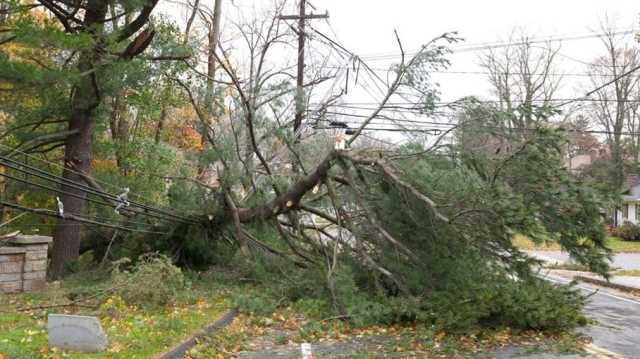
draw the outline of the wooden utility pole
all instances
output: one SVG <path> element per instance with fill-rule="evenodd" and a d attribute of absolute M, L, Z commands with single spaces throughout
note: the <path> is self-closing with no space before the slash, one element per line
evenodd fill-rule
<path fill-rule="evenodd" d="M 213 16 L 209 25 L 209 34 L 208 39 L 209 43 L 207 69 L 207 88 L 206 105 L 210 118 L 214 111 L 213 99 L 214 85 L 214 80 L 216 72 L 216 65 L 215 52 L 219 42 L 220 34 L 220 25 L 222 14 L 222 0 L 215 0 Z"/>
<path fill-rule="evenodd" d="M 300 134 L 298 133 L 300 126 L 301 126 L 305 108 L 304 103 L 304 78 L 305 56 L 305 27 L 307 19 L 328 19 L 328 13 L 322 14 L 306 14 L 306 10 L 307 0 L 299 0 L 299 15 L 286 15 L 280 16 L 280 20 L 298 20 L 298 52 L 297 75 L 296 109 L 296 111 L 294 122 L 294 130 L 295 142 L 299 142 Z"/>

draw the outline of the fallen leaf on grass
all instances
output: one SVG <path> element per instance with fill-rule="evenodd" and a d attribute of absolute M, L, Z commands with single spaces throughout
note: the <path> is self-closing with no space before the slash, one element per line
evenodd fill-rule
<path fill-rule="evenodd" d="M 127 348 L 127 345 L 122 343 L 121 343 L 116 342 L 112 344 L 110 349 L 108 350 L 111 352 L 117 353 L 121 351 L 122 350 Z"/>

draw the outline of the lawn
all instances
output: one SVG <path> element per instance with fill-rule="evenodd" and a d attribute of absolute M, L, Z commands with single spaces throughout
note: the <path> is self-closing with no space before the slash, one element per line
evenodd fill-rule
<path fill-rule="evenodd" d="M 83 304 L 98 307 L 93 308 L 70 306 L 44 309 L 39 307 L 68 302 L 78 294 L 91 292 L 91 288 L 101 284 L 101 280 L 81 280 L 73 278 L 61 284 L 57 282 L 50 283 L 45 291 L 37 293 L 27 293 L 6 295 L 0 294 L 0 358 L 113 358 L 145 358 L 156 357 L 160 354 L 169 350 L 207 325 L 213 322 L 231 307 L 220 288 L 195 281 L 190 289 L 179 295 L 173 304 L 160 307 L 143 309 L 126 303 L 118 296 L 106 296 L 98 300 L 89 301 Z M 110 342 L 110 348 L 103 353 L 91 355 L 48 350 L 46 322 L 48 313 L 60 313 L 98 316 L 106 332 Z M 27 310 L 17 310 L 20 308 L 34 308 Z"/>
<path fill-rule="evenodd" d="M 525 236 L 521 235 L 515 235 L 513 242 L 518 248 L 525 250 L 552 251 L 560 250 L 560 246 L 556 243 L 548 242 L 547 243 L 535 244 Z M 607 237 L 606 245 L 616 253 L 632 252 L 635 253 L 640 252 L 640 241 L 624 241 L 616 237 Z"/>
<path fill-rule="evenodd" d="M 621 270 L 617 271 L 611 272 L 612 275 L 617 276 L 629 276 L 640 277 L 640 270 Z"/>
<path fill-rule="evenodd" d="M 108 283 L 108 277 L 89 274 L 68 278 L 62 282 L 52 282 L 43 292 L 0 295 L 0 358 L 153 358 L 165 353 L 213 322 L 237 304 L 232 301 L 242 295 L 257 299 L 262 287 L 249 283 L 239 284 L 219 279 L 219 271 L 211 271 L 200 275 L 187 274 L 191 286 L 179 293 L 172 304 L 158 307 L 144 308 L 126 303 L 118 296 L 109 295 L 82 303 L 95 308 L 72 306 L 49 308 L 42 307 L 86 297 Z M 274 313 L 258 315 L 246 310 L 228 327 L 209 337 L 205 337 L 190 352 L 188 357 L 196 359 L 235 357 L 239 352 L 260 350 L 261 343 L 279 349 L 290 347 L 298 351 L 301 342 L 322 343 L 328 342 L 343 343 L 372 340 L 382 337 L 387 339 L 382 347 L 376 346 L 375 350 L 383 356 L 398 357 L 466 357 L 472 353 L 488 353 L 502 346 L 510 344 L 529 350 L 557 351 L 566 348 L 572 352 L 580 352 L 587 339 L 568 333 L 547 333 L 535 331 L 518 331 L 507 328 L 478 328 L 464 334 L 450 333 L 437 329 L 431 324 L 385 325 L 357 328 L 340 320 L 314 318 L 314 306 L 304 301 L 276 308 Z M 105 352 L 97 354 L 82 354 L 48 349 L 46 321 L 48 313 L 60 313 L 98 316 L 110 341 L 110 347 Z M 255 309 L 270 307 L 270 303 L 260 303 Z"/>

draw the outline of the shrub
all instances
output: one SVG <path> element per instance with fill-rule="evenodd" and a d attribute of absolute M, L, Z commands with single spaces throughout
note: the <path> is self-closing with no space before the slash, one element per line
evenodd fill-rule
<path fill-rule="evenodd" d="M 556 286 L 538 279 L 518 281 L 503 278 L 498 281 L 487 281 L 465 291 L 434 292 L 428 295 L 410 298 L 404 297 L 368 296 L 361 292 L 353 296 L 353 300 L 348 303 L 347 310 L 356 326 L 365 326 L 375 324 L 424 323 L 450 331 L 464 332 L 477 326 L 510 327 L 519 329 L 554 330 L 568 329 L 586 324 L 586 319 L 581 312 L 584 305 L 584 297 L 569 286 Z"/>
<path fill-rule="evenodd" d="M 617 228 L 613 232 L 614 236 L 618 237 L 623 240 L 628 241 L 640 241 L 640 226 L 637 225 L 630 222 L 625 222 L 623 225 Z"/>
<path fill-rule="evenodd" d="M 582 309 L 585 303 L 585 298 L 576 290 L 568 286 L 557 286 L 536 278 L 520 282 L 503 282 L 492 301 L 485 304 L 490 304 L 489 315 L 481 320 L 487 322 L 495 321 L 500 324 L 517 328 L 542 330 L 549 329 L 566 329 L 586 324 L 586 319 L 582 313 Z"/>
<path fill-rule="evenodd" d="M 269 316 L 278 306 L 290 305 L 310 318 L 318 319 L 346 314 L 351 324 L 357 327 L 364 327 L 372 325 L 413 324 L 426 324 L 449 331 L 465 332 L 479 326 L 510 327 L 519 329 L 554 330 L 569 329 L 586 323 L 581 311 L 584 305 L 584 299 L 579 292 L 568 286 L 557 286 L 533 277 L 517 279 L 502 270 L 489 270 L 479 265 L 466 264 L 475 262 L 468 258 L 455 260 L 460 268 L 475 267 L 476 271 L 465 270 L 452 275 L 450 284 L 412 296 L 390 295 L 382 291 L 371 290 L 362 277 L 363 271 L 357 264 L 342 262 L 333 274 L 334 294 L 339 303 L 333 303 L 332 293 L 322 282 L 323 275 L 321 268 L 310 266 L 306 268 L 293 268 L 273 258 L 266 260 L 258 258 L 253 263 L 253 270 L 245 274 L 259 285 L 235 297 L 235 303 L 243 310 L 259 316 Z"/>
<path fill-rule="evenodd" d="M 183 274 L 179 268 L 172 264 L 171 260 L 166 256 L 155 254 L 149 254 L 140 256 L 136 264 L 132 266 L 128 271 L 121 267 L 131 261 L 127 258 L 114 262 L 115 266 L 112 272 L 112 292 L 122 298 L 126 303 L 145 306 L 165 305 L 175 300 L 178 293 L 186 289 L 185 279 Z"/>

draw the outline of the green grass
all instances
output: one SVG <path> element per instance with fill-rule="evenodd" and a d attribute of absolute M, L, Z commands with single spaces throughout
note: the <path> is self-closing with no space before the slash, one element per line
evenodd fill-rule
<path fill-rule="evenodd" d="M 640 277 L 640 270 L 621 270 L 617 271 L 611 272 L 611 275 L 616 276 L 629 276 Z"/>
<path fill-rule="evenodd" d="M 557 243 L 549 242 L 539 244 L 535 244 L 525 236 L 521 235 L 516 235 L 513 240 L 514 245 L 523 250 L 553 251 L 556 251 L 561 249 Z M 614 253 L 640 253 L 640 241 L 624 241 L 616 237 L 608 237 L 606 244 Z"/>
<path fill-rule="evenodd" d="M 618 253 L 627 252 L 640 253 L 640 241 L 624 241 L 616 237 L 609 237 L 607 241 L 607 246 L 613 250 L 613 251 Z"/>
<path fill-rule="evenodd" d="M 546 266 L 546 268 L 553 269 L 558 269 L 572 271 L 582 271 L 586 272 L 590 271 L 588 267 L 584 265 L 573 263 L 563 263 L 561 264 L 554 264 Z"/>
<path fill-rule="evenodd" d="M 90 292 L 91 288 L 86 283 L 96 284 L 97 282 L 70 280 L 59 285 L 50 284 L 44 292 L 6 295 L 0 294 L 0 359 L 4 355 L 12 359 L 23 358 L 151 358 L 169 350 L 207 325 L 213 322 L 227 311 L 231 305 L 222 295 L 227 292 L 209 283 L 194 283 L 192 289 L 186 291 L 177 298 L 174 304 L 152 309 L 143 309 L 126 304 L 118 297 L 106 297 L 97 309 L 67 307 L 16 312 L 17 308 L 68 302 L 68 294 L 75 292 Z M 98 316 L 110 342 L 110 346 L 107 351 L 97 354 L 81 354 L 48 349 L 46 323 L 48 313 L 60 313 Z"/>
<path fill-rule="evenodd" d="M 525 250 L 530 250 L 555 251 L 560 250 L 560 246 L 556 243 L 552 242 L 547 242 L 539 244 L 536 244 L 524 235 L 516 234 L 513 239 L 513 244 L 520 249 Z"/>

